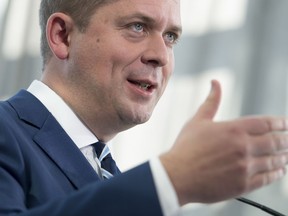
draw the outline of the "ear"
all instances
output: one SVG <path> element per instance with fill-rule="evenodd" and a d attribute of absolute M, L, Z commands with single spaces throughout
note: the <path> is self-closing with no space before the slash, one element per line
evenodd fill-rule
<path fill-rule="evenodd" d="M 47 24 L 46 32 L 47 40 L 51 50 L 57 58 L 62 59 L 60 60 L 66 59 L 69 55 L 69 48 L 71 35 L 74 23 L 71 17 L 67 16 L 66 14 L 60 13 L 53 13 L 49 18 Z"/>

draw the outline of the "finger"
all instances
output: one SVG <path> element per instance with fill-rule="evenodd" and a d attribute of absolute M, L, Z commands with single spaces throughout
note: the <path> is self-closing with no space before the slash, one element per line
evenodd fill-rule
<path fill-rule="evenodd" d="M 218 109 L 220 103 L 221 97 L 221 87 L 219 82 L 215 80 L 212 80 L 211 83 L 211 89 L 209 94 L 204 102 L 200 107 L 193 119 L 209 119 L 213 120 L 214 117 Z"/>
<path fill-rule="evenodd" d="M 288 119 L 285 117 L 246 117 L 248 118 L 243 118 L 239 120 L 244 128 L 248 131 L 249 134 L 254 135 L 267 133 L 277 131 L 287 131 L 288 129 Z"/>
<path fill-rule="evenodd" d="M 286 172 L 286 168 L 282 168 L 278 169 L 263 173 L 260 173 L 254 176 L 253 177 L 250 184 L 249 191 L 251 191 L 258 188 L 262 187 L 271 183 L 277 180 L 278 180 L 284 176 L 285 176 Z"/>
<path fill-rule="evenodd" d="M 251 173 L 263 173 L 268 172 L 279 169 L 284 169 L 288 162 L 288 153 L 282 153 L 284 154 L 279 154 L 271 156 L 266 156 L 260 157 L 255 159 L 251 166 Z"/>
<path fill-rule="evenodd" d="M 251 139 L 253 143 L 251 146 L 251 151 L 252 155 L 256 156 L 263 155 L 267 155 L 276 154 L 280 152 L 286 151 L 287 153 L 288 149 L 288 134 L 286 133 L 279 133 L 273 132 L 275 133 L 268 133 L 264 135 L 258 136 L 253 136 Z"/>

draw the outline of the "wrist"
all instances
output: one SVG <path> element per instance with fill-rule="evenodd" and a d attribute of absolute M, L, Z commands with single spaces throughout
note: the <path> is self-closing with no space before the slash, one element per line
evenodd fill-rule
<path fill-rule="evenodd" d="M 177 166 L 177 162 L 176 161 L 172 155 L 172 153 L 168 152 L 168 153 L 161 154 L 159 158 L 165 170 L 176 193 L 180 206 L 182 206 L 190 202 L 191 198 L 189 199 L 187 195 L 187 189 L 189 189 L 185 187 L 185 183 L 182 181 L 181 181 L 183 174 L 181 174 L 181 167 L 179 166 Z"/>

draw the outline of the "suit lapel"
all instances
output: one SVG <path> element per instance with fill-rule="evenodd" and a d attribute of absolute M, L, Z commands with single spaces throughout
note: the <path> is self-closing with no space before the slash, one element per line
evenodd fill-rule
<path fill-rule="evenodd" d="M 8 101 L 17 112 L 20 118 L 26 122 L 33 125 L 39 129 L 33 138 L 33 139 L 62 171 L 70 181 L 76 188 L 80 188 L 99 179 L 96 173 L 78 148 L 73 142 L 56 120 L 48 111 L 39 100 L 34 97 L 33 95 L 26 91 L 22 91 Z"/>

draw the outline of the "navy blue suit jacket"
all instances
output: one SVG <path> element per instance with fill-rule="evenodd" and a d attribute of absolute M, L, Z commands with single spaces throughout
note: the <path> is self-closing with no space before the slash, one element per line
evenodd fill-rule
<path fill-rule="evenodd" d="M 124 173 L 105 181 L 100 181 L 97 175 L 81 152 L 57 122 L 40 101 L 27 91 L 22 90 L 13 97 L 0 103 L 0 215 L 43 216 L 109 216 L 115 215 L 124 216 L 145 216 L 162 215 L 149 164 L 145 163 Z"/>

